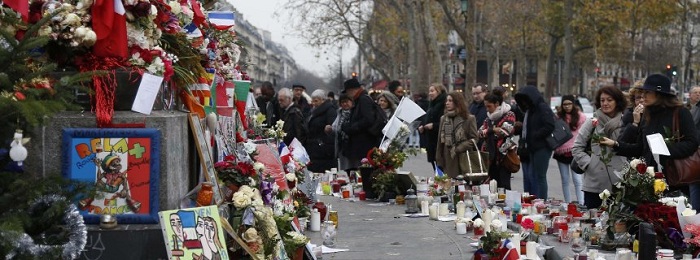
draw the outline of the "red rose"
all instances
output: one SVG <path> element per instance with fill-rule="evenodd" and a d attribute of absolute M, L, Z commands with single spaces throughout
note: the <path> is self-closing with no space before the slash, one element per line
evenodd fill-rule
<path fill-rule="evenodd" d="M 21 92 L 17 91 L 14 93 L 14 97 L 15 96 L 17 100 L 21 101 L 26 99 L 26 96 Z"/>
<path fill-rule="evenodd" d="M 594 128 L 598 126 L 598 120 L 597 118 L 593 118 L 592 121 L 592 127 L 594 127 Z"/>
<path fill-rule="evenodd" d="M 533 220 L 529 218 L 526 218 L 522 220 L 521 225 L 523 228 L 528 229 L 534 229 L 534 222 Z"/>
<path fill-rule="evenodd" d="M 637 163 L 636 170 L 639 171 L 637 172 L 641 174 L 646 172 L 647 166 L 645 163 L 639 163 L 638 165 Z"/>
<path fill-rule="evenodd" d="M 661 179 L 665 178 L 664 174 L 661 172 L 656 172 L 654 178 L 657 179 Z"/>

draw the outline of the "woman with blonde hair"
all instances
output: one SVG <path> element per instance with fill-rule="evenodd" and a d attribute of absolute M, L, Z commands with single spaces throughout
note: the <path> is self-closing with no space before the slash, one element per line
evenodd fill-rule
<path fill-rule="evenodd" d="M 445 106 L 445 114 L 440 118 L 439 137 L 436 152 L 436 162 L 448 176 L 454 178 L 463 173 L 459 166 L 459 154 L 475 149 L 475 143 L 473 142 L 477 137 L 476 120 L 474 116 L 469 113 L 462 93 L 458 92 L 452 92 L 447 95 Z"/>
<path fill-rule="evenodd" d="M 435 157 L 438 140 L 439 127 L 440 119 L 444 113 L 445 109 L 445 102 L 447 95 L 445 87 L 438 83 L 434 83 L 429 86 L 428 96 L 429 104 L 425 115 L 422 120 L 421 124 L 418 128 L 420 133 L 424 133 L 427 140 L 426 149 L 428 162 L 432 164 L 435 162 Z"/>

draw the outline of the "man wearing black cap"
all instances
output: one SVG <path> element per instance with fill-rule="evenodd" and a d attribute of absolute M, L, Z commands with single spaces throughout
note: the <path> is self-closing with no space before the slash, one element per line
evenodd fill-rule
<path fill-rule="evenodd" d="M 379 145 L 381 136 L 376 136 L 367 131 L 373 124 L 375 120 L 375 114 L 374 103 L 365 90 L 361 86 L 357 79 L 352 78 L 344 82 L 344 88 L 343 92 L 350 97 L 355 105 L 351 110 L 348 122 L 341 126 L 341 130 L 349 139 L 343 140 L 342 149 L 342 155 L 348 158 L 353 169 L 358 167 L 362 158 L 366 157 L 367 153 L 370 149 Z"/>
<path fill-rule="evenodd" d="M 292 87 L 293 93 L 293 99 L 294 103 L 301 111 L 304 116 L 304 118 L 308 118 L 309 113 L 311 109 L 311 107 L 308 101 L 304 96 L 303 94 L 306 90 L 305 86 L 299 83 L 295 83 Z"/>

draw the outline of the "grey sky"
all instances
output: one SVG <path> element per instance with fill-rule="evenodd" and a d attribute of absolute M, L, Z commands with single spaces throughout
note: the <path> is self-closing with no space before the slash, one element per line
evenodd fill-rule
<path fill-rule="evenodd" d="M 272 40 L 285 46 L 289 51 L 299 66 L 311 71 L 324 79 L 328 74 L 330 64 L 338 64 L 338 49 L 327 50 L 310 47 L 304 44 L 304 40 L 290 33 L 292 29 L 288 20 L 288 10 L 280 10 L 285 0 L 228 0 L 243 16 L 247 21 L 258 28 L 270 31 L 272 35 Z M 346 45 L 343 52 L 343 66 L 346 67 L 357 48 L 348 48 Z M 275 16 L 275 11 L 278 11 L 279 15 Z"/>

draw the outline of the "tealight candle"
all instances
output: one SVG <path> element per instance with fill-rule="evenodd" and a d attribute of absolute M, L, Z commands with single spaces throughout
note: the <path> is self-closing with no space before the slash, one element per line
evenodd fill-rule
<path fill-rule="evenodd" d="M 449 204 L 447 203 L 440 203 L 439 208 L 439 210 L 438 215 L 442 217 L 443 216 L 445 216 L 449 214 Z"/>

